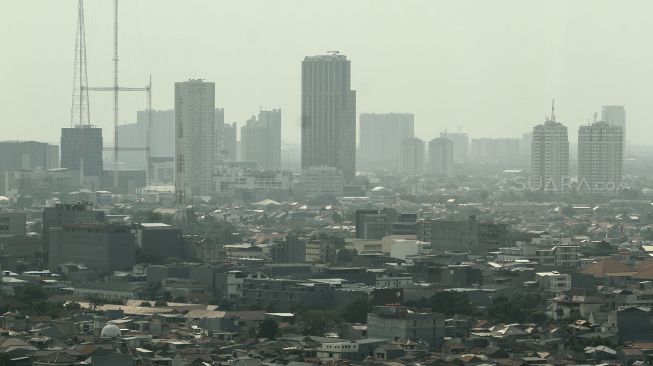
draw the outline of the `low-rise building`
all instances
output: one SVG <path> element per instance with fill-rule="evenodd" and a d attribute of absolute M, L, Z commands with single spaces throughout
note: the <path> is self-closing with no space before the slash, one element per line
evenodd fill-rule
<path fill-rule="evenodd" d="M 444 315 L 430 312 L 421 312 L 400 306 L 376 306 L 368 316 L 368 336 L 373 338 L 396 339 L 426 342 L 431 347 L 436 349 L 440 347 L 444 338 L 445 330 Z"/>

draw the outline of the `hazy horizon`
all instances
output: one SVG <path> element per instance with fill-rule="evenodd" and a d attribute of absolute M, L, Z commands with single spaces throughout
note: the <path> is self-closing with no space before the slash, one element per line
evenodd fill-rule
<path fill-rule="evenodd" d="M 172 109 L 174 82 L 200 77 L 216 83 L 216 105 L 225 108 L 225 121 L 242 124 L 261 107 L 282 109 L 282 140 L 299 143 L 300 127 L 299 121 L 301 62 L 305 56 L 338 50 L 352 61 L 352 87 L 357 93 L 357 113 L 414 112 L 416 136 L 428 141 L 444 130 L 457 133 L 459 124 L 472 137 L 519 137 L 543 120 L 555 97 L 557 119 L 569 128 L 570 143 L 576 141 L 578 126 L 587 123 L 602 105 L 626 105 L 628 140 L 639 145 L 648 141 L 643 137 L 653 132 L 647 122 L 653 118 L 653 110 L 649 106 L 653 92 L 642 86 L 653 83 L 652 25 L 648 19 L 649 2 L 567 1 L 533 2 L 511 1 L 330 1 L 319 6 L 302 0 L 230 2 L 133 0 L 120 2 L 120 73 L 122 86 L 144 86 L 151 73 L 153 80 L 153 109 Z M 1 14 L 5 30 L 0 36 L 6 55 L 0 61 L 2 80 L 3 140 L 24 139 L 58 142 L 61 128 L 69 126 L 72 87 L 77 0 L 12 2 L 13 11 Z M 112 81 L 112 2 L 85 1 L 89 80 L 90 86 L 107 86 Z M 104 128 L 104 141 L 113 141 L 111 93 L 91 93 L 91 117 L 94 124 Z M 142 93 L 122 94 L 120 121 L 135 122 L 137 110 L 146 108 Z"/>

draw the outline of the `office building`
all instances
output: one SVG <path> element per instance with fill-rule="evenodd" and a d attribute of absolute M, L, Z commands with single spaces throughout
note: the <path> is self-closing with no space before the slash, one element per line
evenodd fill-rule
<path fill-rule="evenodd" d="M 136 247 L 140 249 L 146 254 L 157 258 L 162 261 L 168 258 L 183 258 L 183 241 L 181 229 L 162 223 L 140 223 L 134 225 Z"/>
<path fill-rule="evenodd" d="M 44 199 L 51 198 L 54 192 L 69 192 L 79 187 L 79 174 L 73 174 L 73 172 L 65 168 L 53 169 L 44 169 L 38 168 L 33 170 L 19 169 L 5 171 L 2 181 L 4 185 L 6 194 L 15 196 L 20 195 L 28 195 L 36 199 Z"/>
<path fill-rule="evenodd" d="M 530 188 L 534 190 L 555 191 L 561 191 L 568 189 L 569 179 L 569 144 L 567 131 L 567 127 L 563 125 L 555 120 L 555 116 L 552 112 L 551 117 L 544 124 L 540 124 L 534 127 L 533 132 L 531 146 L 531 177 Z"/>
<path fill-rule="evenodd" d="M 422 312 L 415 309 L 411 309 L 401 306 L 375 306 L 367 317 L 367 327 L 368 331 L 367 336 L 371 338 L 396 339 L 404 341 L 425 342 L 429 345 L 431 349 L 439 349 L 444 339 L 445 333 L 445 318 L 444 314 L 429 312 Z"/>
<path fill-rule="evenodd" d="M 60 153 L 59 146 L 57 145 L 53 145 L 49 144 L 47 147 L 47 163 L 45 167 L 45 168 L 50 169 L 56 169 L 60 168 Z"/>
<path fill-rule="evenodd" d="M 475 216 L 469 216 L 467 220 L 443 220 L 437 219 L 417 221 L 417 240 L 431 242 L 431 247 L 434 252 L 468 252 L 474 254 L 486 254 L 491 251 L 495 251 L 504 245 L 507 233 L 507 226 L 504 224 L 499 224 L 479 222 Z"/>
<path fill-rule="evenodd" d="M 371 209 L 356 209 L 355 216 L 356 239 L 381 239 L 389 235 L 415 235 L 416 231 L 417 213 L 401 213 L 391 208 L 385 208 L 381 210 Z"/>
<path fill-rule="evenodd" d="M 531 132 L 526 132 L 528 133 L 523 133 L 521 139 L 519 143 L 520 154 L 522 159 L 526 161 L 530 162 L 531 146 L 533 133 Z"/>
<path fill-rule="evenodd" d="M 273 170 L 278 170 L 280 167 L 281 145 L 281 111 L 277 109 L 267 111 L 262 109 L 259 113 L 258 117 L 252 116 L 241 129 L 241 138 L 243 155 L 242 160 L 248 162 L 255 162 L 258 169 Z"/>
<path fill-rule="evenodd" d="M 429 143 L 429 153 L 428 170 L 430 174 L 437 176 L 449 177 L 453 175 L 453 161 L 454 150 L 452 141 L 445 137 L 433 138 Z"/>
<path fill-rule="evenodd" d="M 452 141 L 453 145 L 454 152 L 453 157 L 455 163 L 463 163 L 468 161 L 469 157 L 469 135 L 466 133 L 446 133 L 442 133 L 440 137 L 444 137 Z"/>
<path fill-rule="evenodd" d="M 85 224 L 51 228 L 49 232 L 49 265 L 51 269 L 56 269 L 59 265 L 69 263 L 77 263 L 85 265 L 88 269 L 104 273 L 109 273 L 114 271 L 131 269 L 135 262 L 135 239 L 128 225 L 110 224 Z"/>
<path fill-rule="evenodd" d="M 183 82 L 175 82 L 175 118 L 176 140 L 175 144 L 176 154 L 176 175 L 175 184 L 178 196 L 182 202 L 192 202 L 192 196 L 211 195 L 214 191 L 212 178 L 216 160 L 215 95 L 215 84 L 211 82 L 206 82 L 200 79 Z"/>
<path fill-rule="evenodd" d="M 91 177 L 98 177 L 102 175 L 103 171 L 103 140 L 101 128 L 89 125 L 79 125 L 69 128 L 62 128 L 61 133 L 61 167 L 75 171 L 80 172 L 80 175 Z"/>
<path fill-rule="evenodd" d="M 27 217 L 25 211 L 16 211 L 12 210 L 10 211 L 0 211 L 0 237 L 7 236 L 13 236 L 26 237 L 26 227 Z"/>
<path fill-rule="evenodd" d="M 290 192 L 292 189 L 292 173 L 289 171 L 266 171 L 235 166 L 217 166 L 214 178 L 215 189 L 217 193 L 228 193 L 233 194 L 239 191 L 259 191 L 263 192 L 276 191 L 286 191 Z"/>
<path fill-rule="evenodd" d="M 378 169 L 395 171 L 398 167 L 401 145 L 404 140 L 414 137 L 414 115 L 410 113 L 362 113 L 360 116 L 360 134 L 359 161 L 362 169 Z"/>
<path fill-rule="evenodd" d="M 302 170 L 301 179 L 301 185 L 306 195 L 311 197 L 330 196 L 339 197 L 343 195 L 344 180 L 342 171 L 334 167 L 312 167 L 308 169 Z"/>
<path fill-rule="evenodd" d="M 224 108 L 215 108 L 215 137 L 216 143 L 215 141 L 216 146 L 215 151 L 217 161 L 224 161 L 224 158 L 222 152 L 224 148 Z"/>
<path fill-rule="evenodd" d="M 104 222 L 105 218 L 105 211 L 94 210 L 92 204 L 85 202 L 78 202 L 80 203 L 70 204 L 58 203 L 53 206 L 44 207 L 42 215 L 42 225 L 43 241 L 47 246 L 49 233 L 51 228 L 76 225 L 81 224 L 91 224 Z"/>
<path fill-rule="evenodd" d="M 606 122 L 599 121 L 587 126 L 580 126 L 578 134 L 578 178 L 580 190 L 599 192 L 600 191 L 608 191 L 613 192 L 619 188 L 623 175 L 623 133 L 621 127 L 616 125 L 611 125 Z"/>
<path fill-rule="evenodd" d="M 30 170 L 38 168 L 48 168 L 50 156 L 49 153 L 50 144 L 32 141 L 2 141 L 0 144 L 0 191 L 4 194 L 7 190 L 5 186 L 5 172 L 11 170 Z"/>
<path fill-rule="evenodd" d="M 602 107 L 601 120 L 613 126 L 620 126 L 623 134 L 623 148 L 626 152 L 627 143 L 626 114 L 625 107 L 621 105 L 610 105 Z M 624 158 L 626 153 L 624 152 Z"/>
<path fill-rule="evenodd" d="M 355 178 L 356 132 L 356 96 L 355 91 L 351 90 L 350 79 L 351 66 L 345 55 L 334 53 L 329 55 L 307 56 L 302 63 L 301 128 L 302 132 L 301 139 L 302 146 L 301 163 L 302 170 L 323 166 L 332 167 L 341 170 L 345 181 L 350 182 Z"/>
<path fill-rule="evenodd" d="M 425 149 L 425 144 L 423 140 L 413 137 L 414 138 L 409 138 L 402 141 L 401 146 L 399 164 L 399 172 L 404 174 L 413 175 L 419 175 L 423 172 Z"/>

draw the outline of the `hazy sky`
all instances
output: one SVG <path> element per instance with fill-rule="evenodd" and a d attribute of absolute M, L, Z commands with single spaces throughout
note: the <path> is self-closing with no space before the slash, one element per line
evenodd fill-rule
<path fill-rule="evenodd" d="M 173 82 L 199 77 L 216 83 L 216 104 L 225 108 L 225 120 L 241 123 L 261 107 L 282 109 L 283 141 L 299 141 L 300 64 L 303 57 L 338 49 L 352 61 L 352 86 L 357 92 L 357 112 L 414 112 L 417 135 L 427 141 L 444 130 L 455 131 L 460 124 L 473 137 L 517 137 L 542 121 L 554 96 L 558 120 L 567 125 L 573 142 L 579 125 L 586 123 L 602 104 L 624 104 L 627 110 L 628 138 L 636 143 L 647 143 L 653 130 L 653 29 L 651 1 L 574 1 L 480 0 L 476 1 L 288 0 L 125 0 L 121 2 L 120 65 L 123 86 L 144 86 L 150 73 L 153 78 L 153 108 L 166 109 L 173 107 Z M 0 139 L 28 139 L 59 141 L 59 128 L 69 126 L 77 0 L 5 0 L 0 14 L 2 55 L 1 59 Z M 112 78 L 112 0 L 86 0 L 86 20 L 89 84 L 96 86 L 110 85 Z M 91 116 L 97 126 L 112 127 L 111 93 L 91 94 Z M 135 121 L 135 111 L 145 107 L 145 95 L 137 93 L 121 95 L 121 121 Z M 113 138 L 111 129 L 104 134 L 107 142 Z"/>

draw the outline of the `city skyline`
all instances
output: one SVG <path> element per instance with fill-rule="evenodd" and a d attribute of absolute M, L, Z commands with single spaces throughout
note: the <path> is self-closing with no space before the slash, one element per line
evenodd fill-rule
<path fill-rule="evenodd" d="M 207 11 L 201 17 L 222 13 L 233 15 L 244 14 L 258 6 L 270 11 L 254 12 L 252 21 L 243 23 L 244 31 L 231 34 L 234 40 L 226 40 L 221 36 L 231 20 L 225 15 L 225 24 L 211 25 L 207 22 L 195 22 L 187 32 L 206 31 L 207 40 L 200 39 L 191 54 L 199 57 L 179 58 L 189 50 L 182 40 L 185 33 L 172 35 L 161 23 L 185 12 L 177 4 L 156 5 L 145 2 L 121 4 L 121 80 L 124 84 L 145 85 L 149 74 L 153 75 L 153 105 L 155 109 L 169 109 L 173 106 L 172 86 L 175 81 L 198 77 L 215 82 L 219 105 L 225 108 L 225 121 L 244 123 L 256 107 L 279 108 L 285 111 L 282 138 L 284 142 L 299 142 L 299 94 L 300 84 L 297 66 L 303 56 L 338 49 L 354 61 L 352 89 L 359 91 L 358 111 L 373 113 L 402 112 L 415 114 L 415 135 L 428 139 L 444 130 L 456 131 L 459 124 L 472 137 L 518 137 L 541 119 L 542 112 L 552 97 L 558 100 L 559 116 L 566 121 L 574 141 L 578 125 L 583 125 L 604 105 L 626 105 L 629 119 L 628 138 L 635 143 L 642 143 L 648 131 L 648 102 L 651 98 L 645 90 L 631 86 L 647 83 L 650 55 L 641 45 L 653 31 L 643 20 L 640 1 L 623 7 L 609 2 L 593 2 L 591 7 L 555 2 L 536 4 L 529 10 L 519 2 L 505 1 L 514 10 L 508 14 L 496 14 L 491 6 L 483 4 L 469 5 L 444 2 L 442 15 L 437 14 L 438 6 L 418 1 L 401 9 L 417 20 L 403 29 L 393 26 L 386 30 L 370 20 L 375 17 L 360 17 L 371 31 L 382 32 L 364 51 L 357 46 L 366 34 L 352 27 L 357 16 L 366 11 L 379 17 L 388 17 L 401 5 L 391 1 L 381 8 L 364 1 L 354 3 L 345 29 L 331 33 L 328 20 L 336 10 L 325 9 L 325 20 L 316 20 L 313 31 L 287 42 L 277 42 L 305 21 L 282 10 L 290 7 L 311 13 L 302 2 L 287 1 L 277 5 L 261 3 L 219 6 L 199 1 Z M 27 18 L 20 17 L 22 4 L 4 24 L 36 22 L 43 27 L 29 27 L 24 40 L 5 39 L 9 52 L 26 54 L 25 65 L 17 65 L 10 59 L 0 61 L 0 66 L 11 70 L 29 68 L 30 72 L 7 72 L 5 83 L 11 89 L 20 85 L 49 85 L 21 93 L 7 93 L 0 106 L 8 113 L 7 120 L 14 121 L 20 116 L 24 130 L 9 130 L 6 139 L 34 139 L 56 142 L 58 129 L 68 124 L 72 55 L 61 51 L 70 48 L 74 38 L 75 2 L 40 3 L 44 11 Z M 100 46 L 110 40 L 110 23 L 98 17 L 110 9 L 109 4 L 90 2 L 87 6 L 89 85 L 109 84 L 111 54 Z M 95 93 L 90 96 L 93 124 L 105 128 L 111 127 L 110 97 Z M 143 97 L 122 97 L 120 122 L 134 122 L 137 110 L 144 107 Z M 487 34 L 459 28 L 477 19 L 485 10 L 497 15 L 497 22 L 487 21 Z M 261 13 L 288 25 L 265 33 L 256 30 L 254 25 Z M 451 29 L 457 36 L 457 43 L 448 40 L 445 32 L 428 32 L 429 38 L 419 32 L 428 25 L 448 30 L 446 15 L 451 15 L 458 26 Z M 379 60 L 385 50 L 377 39 L 394 41 L 395 54 L 402 54 L 387 65 Z M 611 17 L 612 28 L 624 29 L 619 37 L 597 21 L 619 10 L 629 16 Z M 249 51 L 258 47 L 270 53 L 265 62 L 249 56 Z M 159 19 L 151 19 L 146 11 L 152 5 L 163 14 Z M 43 100 L 43 108 L 28 108 L 26 100 Z M 237 45 L 244 47 L 242 54 L 224 53 Z M 430 17 L 443 17 L 441 26 L 427 21 Z M 50 52 L 57 57 L 36 57 L 37 52 Z M 406 98 L 400 90 L 409 90 L 417 96 Z M 520 36 L 510 32 L 515 26 L 523 28 Z M 225 45 L 214 51 L 214 41 Z M 430 62 L 434 57 L 438 61 L 433 69 Z M 277 72 L 269 74 L 269 63 Z M 537 47 L 528 45 L 529 36 Z"/>

